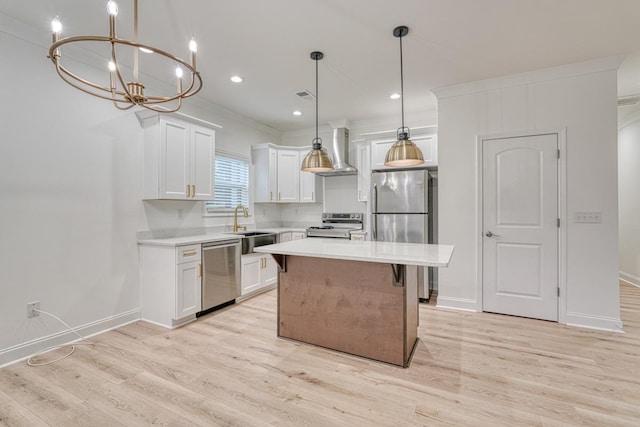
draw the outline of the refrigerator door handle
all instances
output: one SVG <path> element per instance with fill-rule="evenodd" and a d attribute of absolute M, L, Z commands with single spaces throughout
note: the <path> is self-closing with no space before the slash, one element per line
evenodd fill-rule
<path fill-rule="evenodd" d="M 378 195 L 377 184 L 374 184 L 372 190 L 372 199 L 373 197 L 372 204 L 373 212 L 376 213 L 378 213 Z"/>
<path fill-rule="evenodd" d="M 372 215 L 372 227 L 373 241 L 377 241 L 377 215 L 373 214 L 375 215 Z"/>

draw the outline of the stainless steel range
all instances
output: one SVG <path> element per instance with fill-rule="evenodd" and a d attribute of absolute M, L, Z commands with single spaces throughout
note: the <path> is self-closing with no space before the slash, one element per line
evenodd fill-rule
<path fill-rule="evenodd" d="M 358 231 L 363 229 L 363 213 L 322 213 L 322 225 L 309 227 L 306 231 L 307 237 L 317 237 L 334 238 L 351 239 L 351 231 Z"/>

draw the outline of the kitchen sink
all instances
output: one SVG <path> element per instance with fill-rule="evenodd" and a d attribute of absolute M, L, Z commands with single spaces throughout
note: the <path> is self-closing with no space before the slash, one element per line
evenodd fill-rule
<path fill-rule="evenodd" d="M 241 237 L 242 254 L 249 254 L 254 252 L 253 248 L 257 247 L 276 243 L 276 234 L 271 232 L 249 231 L 242 232 L 235 232 L 230 234 L 237 235 Z"/>

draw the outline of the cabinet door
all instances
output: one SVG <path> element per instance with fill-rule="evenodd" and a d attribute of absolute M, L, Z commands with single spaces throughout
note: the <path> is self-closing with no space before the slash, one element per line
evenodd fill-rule
<path fill-rule="evenodd" d="M 271 147 L 260 147 L 252 150 L 252 158 L 254 170 L 253 176 L 254 190 L 254 198 L 255 202 L 262 203 L 275 202 L 277 198 L 277 159 L 277 150 Z"/>
<path fill-rule="evenodd" d="M 358 168 L 357 183 L 358 189 L 357 200 L 363 202 L 368 200 L 368 195 L 370 186 L 371 164 L 371 151 L 369 143 L 362 143 L 357 146 L 357 170 Z"/>
<path fill-rule="evenodd" d="M 292 232 L 283 232 L 279 234 L 279 238 L 278 241 L 280 243 L 290 241 L 292 240 Z"/>
<path fill-rule="evenodd" d="M 190 184 L 194 187 L 191 187 L 191 200 L 212 200 L 214 196 L 214 185 L 215 173 L 214 169 L 215 141 L 215 132 L 209 129 L 191 124 L 190 139 L 191 174 Z"/>
<path fill-rule="evenodd" d="M 263 262 L 262 260 L 264 256 L 260 254 L 248 254 L 246 255 L 242 255 L 241 260 L 241 295 L 245 295 L 261 287 L 261 271 Z"/>
<path fill-rule="evenodd" d="M 268 256 L 263 256 L 262 281 L 263 286 L 267 286 L 272 285 L 277 283 L 278 277 L 278 271 L 277 264 L 274 259 L 272 255 L 266 255 Z"/>
<path fill-rule="evenodd" d="M 300 240 L 306 238 L 306 233 L 304 232 L 291 232 L 291 236 L 292 240 Z"/>
<path fill-rule="evenodd" d="M 277 202 L 297 202 L 299 195 L 299 179 L 300 175 L 299 152 L 296 150 L 278 150 L 277 171 L 278 195 Z"/>
<path fill-rule="evenodd" d="M 413 136 L 410 139 L 419 147 L 422 152 L 425 163 L 420 165 L 412 166 L 418 168 L 432 166 L 437 166 L 437 136 L 433 134 Z M 387 152 L 395 142 L 396 138 L 386 138 L 388 139 L 373 140 L 371 146 L 372 152 L 371 156 L 372 162 L 372 169 L 390 169 L 390 167 L 385 166 L 384 163 Z"/>
<path fill-rule="evenodd" d="M 176 273 L 177 274 L 176 281 L 175 310 L 175 319 L 177 320 L 189 315 L 195 314 L 201 310 L 201 264 L 197 261 L 187 263 L 179 264 L 178 263 Z"/>
<path fill-rule="evenodd" d="M 314 173 L 308 172 L 300 171 L 300 183 L 299 202 L 304 203 L 309 203 L 316 202 L 318 194 L 316 192 L 316 179 L 320 179 Z"/>
<path fill-rule="evenodd" d="M 162 118 L 160 121 L 160 159 L 159 176 L 160 180 L 159 187 L 159 198 L 164 199 L 186 199 L 189 190 L 187 186 L 190 184 L 189 167 L 190 158 L 189 151 L 189 141 L 190 137 L 188 124 L 177 121 L 168 121 Z"/>

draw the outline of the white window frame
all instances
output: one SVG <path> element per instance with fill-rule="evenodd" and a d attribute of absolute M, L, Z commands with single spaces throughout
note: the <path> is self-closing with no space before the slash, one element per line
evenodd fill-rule
<path fill-rule="evenodd" d="M 222 150 L 216 150 L 215 155 L 218 156 L 237 160 L 246 162 L 248 170 L 247 181 L 247 194 L 248 202 L 246 208 L 248 209 L 250 216 L 252 213 L 252 197 L 251 188 L 252 172 L 251 163 L 249 158 L 238 154 Z M 203 204 L 203 217 L 229 217 L 234 215 L 234 208 L 214 208 L 208 209 L 207 206 L 209 202 L 205 201 Z M 215 190 L 215 180 L 214 182 L 214 192 Z"/>

